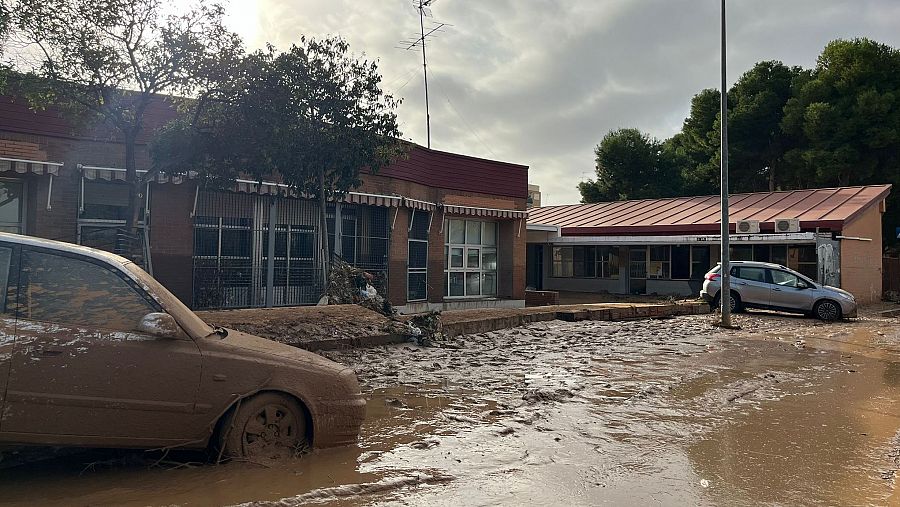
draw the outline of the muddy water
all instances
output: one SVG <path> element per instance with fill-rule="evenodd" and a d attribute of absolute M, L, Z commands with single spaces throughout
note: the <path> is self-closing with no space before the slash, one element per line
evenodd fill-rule
<path fill-rule="evenodd" d="M 434 505 L 557 504 L 723 505 L 900 504 L 894 490 L 895 473 L 900 466 L 900 334 L 894 321 L 865 320 L 829 326 L 772 315 L 742 316 L 743 331 L 722 332 L 710 327 L 708 316 L 622 323 L 543 323 L 512 330 L 463 337 L 444 348 L 397 347 L 329 353 L 331 358 L 355 366 L 370 398 L 359 447 L 319 451 L 288 463 L 234 463 L 223 466 L 179 466 L 183 462 L 202 458 L 194 455 L 165 456 L 159 464 L 134 454 L 88 453 L 0 472 L 0 503 L 42 505 L 216 505 L 254 503 L 349 505 L 390 504 Z"/>

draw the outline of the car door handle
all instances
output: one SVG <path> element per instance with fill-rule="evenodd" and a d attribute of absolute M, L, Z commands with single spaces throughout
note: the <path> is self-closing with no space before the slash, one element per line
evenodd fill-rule
<path fill-rule="evenodd" d="M 43 357 L 57 357 L 63 354 L 63 350 L 53 349 L 41 349 L 39 354 Z"/>
<path fill-rule="evenodd" d="M 783 291 L 779 288 L 773 288 L 773 291 L 779 291 L 777 292 Z"/>
<path fill-rule="evenodd" d="M 737 285 L 746 285 L 746 283 L 737 281 L 735 281 L 734 284 Z"/>

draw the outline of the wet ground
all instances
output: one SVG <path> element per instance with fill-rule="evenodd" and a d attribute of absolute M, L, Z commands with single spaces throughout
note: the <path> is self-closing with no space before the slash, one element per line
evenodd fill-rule
<path fill-rule="evenodd" d="M 292 462 L 275 464 L 181 465 L 192 456 L 140 457 L 92 453 L 0 471 L 0 503 L 40 505 L 217 505 L 255 502 L 260 505 L 359 505 L 382 504 L 427 505 L 563 504 L 590 505 L 879 505 L 900 504 L 893 484 L 900 465 L 900 332 L 897 319 L 866 319 L 830 325 L 804 319 L 757 313 L 739 317 L 740 331 L 723 331 L 711 326 L 712 315 L 648 321 L 564 323 L 558 320 L 515 329 L 461 337 L 438 349 L 407 345 L 326 353 L 330 358 L 355 366 L 370 400 L 359 447 L 317 451 Z"/>

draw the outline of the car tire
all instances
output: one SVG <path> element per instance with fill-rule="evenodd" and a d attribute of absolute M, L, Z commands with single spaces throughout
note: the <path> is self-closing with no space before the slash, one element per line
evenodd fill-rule
<path fill-rule="evenodd" d="M 241 400 L 225 418 L 219 432 L 219 447 L 222 457 L 257 459 L 264 458 L 276 459 L 296 456 L 309 445 L 308 419 L 307 412 L 295 398 L 286 394 L 271 392 L 266 392 Z"/>
<path fill-rule="evenodd" d="M 739 313 L 745 310 L 740 297 L 738 293 L 734 291 L 731 291 L 730 305 L 732 313 Z M 721 294 L 717 294 L 713 299 L 710 304 L 712 312 L 719 309 L 721 304 L 720 295 Z"/>
<path fill-rule="evenodd" d="M 826 322 L 832 322 L 841 319 L 841 307 L 837 302 L 830 300 L 823 300 L 816 303 L 812 312 L 815 317 Z"/>

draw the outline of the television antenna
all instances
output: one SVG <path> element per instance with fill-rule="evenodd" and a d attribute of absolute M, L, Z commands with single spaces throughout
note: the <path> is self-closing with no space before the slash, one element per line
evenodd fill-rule
<path fill-rule="evenodd" d="M 438 0 L 413 0 L 413 6 L 419 14 L 420 22 L 420 32 L 409 38 L 400 41 L 398 48 L 409 51 L 421 48 L 423 65 L 426 114 L 427 147 L 431 148 L 430 110 L 429 101 L 427 68 L 426 47 L 427 40 L 438 35 L 446 26 L 453 26 L 446 23 L 431 21 L 426 32 L 425 17 L 432 18 L 431 6 Z"/>

